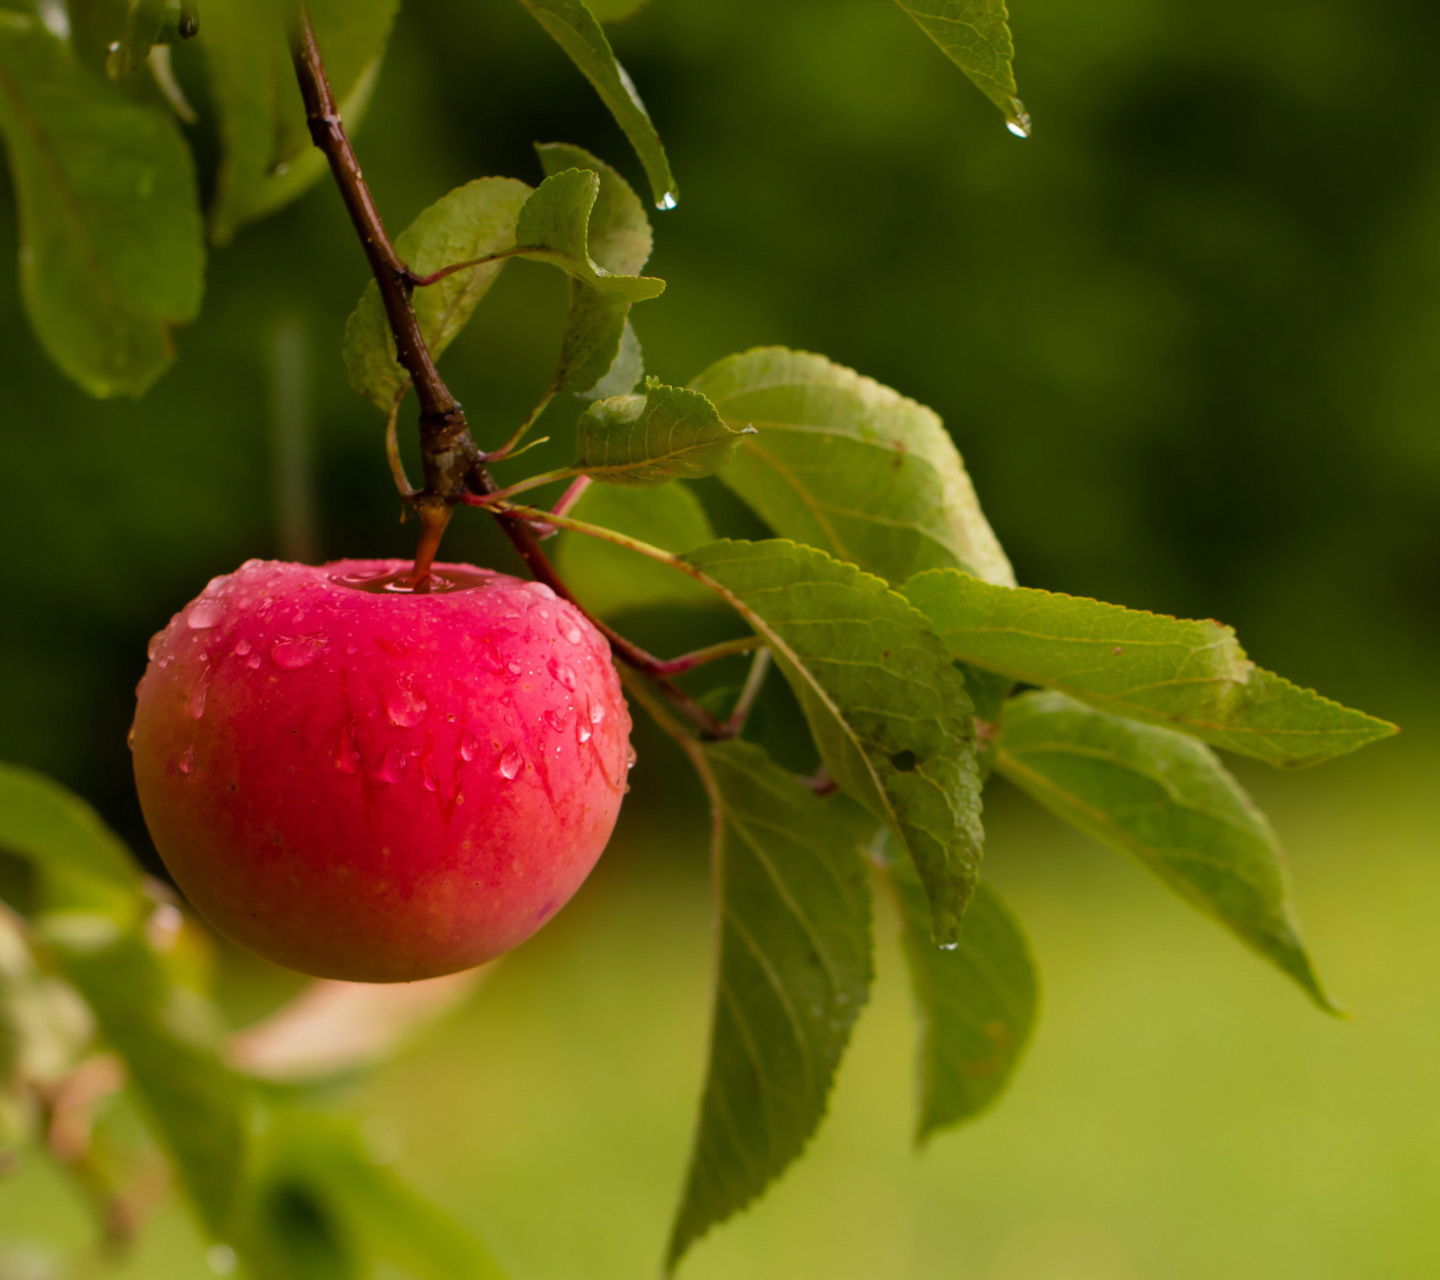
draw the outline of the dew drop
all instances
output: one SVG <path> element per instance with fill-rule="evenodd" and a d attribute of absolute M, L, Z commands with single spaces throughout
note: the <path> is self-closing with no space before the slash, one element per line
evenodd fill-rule
<path fill-rule="evenodd" d="M 403 728 L 415 727 L 423 720 L 428 709 L 428 703 L 413 687 L 413 679 L 405 678 L 386 698 L 386 707 L 389 719 L 393 725 Z"/>
<path fill-rule="evenodd" d="M 193 771 L 195 760 L 195 749 L 193 745 L 186 748 L 182 754 L 178 762 L 178 767 L 181 773 L 188 775 Z"/>
<path fill-rule="evenodd" d="M 236 656 L 244 657 L 250 654 L 252 650 L 252 645 L 248 639 L 241 639 L 236 645 L 233 651 Z"/>
<path fill-rule="evenodd" d="M 1011 98 L 1012 114 L 1006 120 L 1006 128 L 1015 136 L 1022 138 L 1027 138 L 1031 136 L 1032 128 L 1032 121 L 1022 102 L 1017 98 Z"/>
<path fill-rule="evenodd" d="M 553 590 L 546 584 L 539 582 L 532 581 L 523 584 L 522 589 L 544 600 L 553 600 L 557 598 Z"/>
<path fill-rule="evenodd" d="M 946 951 L 954 951 L 958 949 L 959 945 L 958 940 L 939 943 L 938 945 L 941 950 Z"/>
<path fill-rule="evenodd" d="M 202 598 L 191 607 L 186 616 L 186 624 L 193 630 L 206 630 L 215 627 L 222 619 L 225 611 L 222 603 L 216 600 Z"/>
<path fill-rule="evenodd" d="M 512 780 L 517 776 L 523 766 L 523 758 L 516 745 L 512 744 L 505 749 L 500 758 L 497 768 L 498 775 L 508 781 Z"/>
<path fill-rule="evenodd" d="M 592 736 L 592 730 L 590 724 L 582 719 L 577 724 L 577 733 L 578 741 L 583 744 L 589 741 Z"/>
<path fill-rule="evenodd" d="M 577 688 L 578 679 L 574 670 L 565 664 L 559 663 L 552 659 L 550 666 L 551 673 L 558 682 L 568 690 L 573 691 Z"/>
<path fill-rule="evenodd" d="M 391 784 L 397 783 L 402 779 L 407 763 L 407 757 L 404 751 L 397 747 L 391 747 L 385 753 L 378 775 L 379 780 Z"/>
<path fill-rule="evenodd" d="M 425 789 L 431 792 L 439 792 L 439 780 L 430 754 L 427 752 L 421 756 L 421 778 Z"/>
<path fill-rule="evenodd" d="M 636 752 L 632 745 L 627 748 L 627 757 L 626 766 L 627 770 L 633 770 L 636 764 L 638 757 Z"/>
<path fill-rule="evenodd" d="M 153 634 L 147 646 L 147 658 L 153 662 L 158 657 L 165 633 L 164 631 Z"/>
<path fill-rule="evenodd" d="M 193 688 L 185 703 L 185 709 L 192 718 L 199 720 L 204 717 L 210 684 L 209 675 L 205 675 Z"/>
<path fill-rule="evenodd" d="M 592 700 L 589 707 L 589 718 L 592 725 L 599 725 L 605 719 L 606 711 L 602 703 Z"/>
<path fill-rule="evenodd" d="M 545 719 L 555 731 L 563 731 L 569 722 L 571 714 L 569 706 L 559 708 L 553 708 L 545 712 Z"/>
<path fill-rule="evenodd" d="M 506 664 L 506 668 L 509 673 L 514 676 L 519 676 L 523 670 L 522 664 L 513 660 Z"/>
<path fill-rule="evenodd" d="M 479 749 L 479 744 L 474 734 L 466 729 L 462 734 L 460 745 L 460 753 L 463 760 L 468 763 L 473 760 Z"/>
<path fill-rule="evenodd" d="M 677 207 L 678 202 L 676 194 L 672 191 L 666 191 L 656 203 L 656 207 L 663 211 L 670 211 Z"/>
<path fill-rule="evenodd" d="M 557 628 L 561 636 L 570 644 L 577 645 L 582 642 L 583 634 L 580 628 L 572 619 L 562 615 L 557 621 Z"/>
<path fill-rule="evenodd" d="M 313 663 L 327 645 L 326 637 L 317 635 L 281 639 L 271 648 L 271 657 L 277 666 L 285 670 L 295 670 L 303 668 Z"/>
<path fill-rule="evenodd" d="M 259 669 L 262 660 L 261 655 L 257 654 L 252 654 L 246 659 L 245 664 L 249 669 Z"/>

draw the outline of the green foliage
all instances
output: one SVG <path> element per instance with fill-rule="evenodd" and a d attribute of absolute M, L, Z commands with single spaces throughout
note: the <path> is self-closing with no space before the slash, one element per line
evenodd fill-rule
<path fill-rule="evenodd" d="M 51 358 L 92 395 L 140 394 L 173 360 L 172 329 L 197 314 L 202 292 L 203 255 L 192 161 L 172 120 L 159 109 L 139 105 L 80 65 L 70 47 L 35 19 L 0 10 L 0 116 L 18 196 L 21 224 L 21 287 L 31 322 Z"/>
<path fill-rule="evenodd" d="M 300 195 L 326 171 L 326 159 L 309 145 L 308 130 L 286 37 L 288 15 L 282 0 L 206 0 L 199 38 L 207 58 L 210 92 L 218 111 L 224 152 L 211 219 L 211 233 L 216 243 L 225 244 L 242 225 L 269 214 Z M 307 5 L 342 116 L 350 128 L 357 127 L 367 107 L 399 0 L 318 0 Z"/>
<path fill-rule="evenodd" d="M 1280 848 L 1271 826 L 1210 749 L 1178 733 L 1099 712 L 1059 693 L 1031 692 L 1014 699 L 1007 708 L 995 768 L 1057 815 L 1108 845 L 1132 855 L 1179 894 L 1220 921 L 1240 939 L 1293 978 L 1321 1008 L 1331 1009 L 1298 934 Z"/>
<path fill-rule="evenodd" d="M 689 577 L 603 540 L 562 532 L 555 563 L 566 580 L 574 584 L 584 605 L 597 616 L 610 618 L 630 610 L 660 606 L 713 607 L 716 596 Z M 677 554 L 713 541 L 715 534 L 700 502 L 683 482 L 676 482 L 651 490 L 638 490 L 606 485 L 590 486 L 571 511 L 573 517 Z"/>
<path fill-rule="evenodd" d="M 1027 1044 L 1037 1011 L 1038 983 L 1034 960 L 1022 929 L 993 887 L 982 879 L 966 911 L 958 947 L 949 951 L 936 948 L 930 939 L 928 900 L 905 859 L 888 858 L 883 866 L 899 909 L 904 950 L 921 1031 L 918 1078 L 920 1091 L 916 1141 L 923 1142 L 940 1130 L 973 1118 L 993 1103 L 1008 1083 Z"/>
<path fill-rule="evenodd" d="M 964 682 L 921 617 L 882 581 L 820 551 L 783 540 L 754 543 L 722 540 L 688 553 L 683 559 L 721 589 L 726 599 L 767 642 L 800 703 L 821 756 L 834 781 L 890 828 L 913 860 L 930 899 L 935 941 L 946 945 L 958 939 L 960 918 L 977 879 L 983 839 L 980 823 L 980 783 L 973 742 L 972 708 Z"/>
<path fill-rule="evenodd" d="M 1236 752 L 1282 766 L 1308 765 L 1339 755 L 1396 732 L 1394 726 L 1344 707 L 1253 665 L 1229 628 L 1217 622 L 1181 620 L 1029 588 L 998 588 L 953 570 L 919 574 L 904 587 L 907 597 L 928 617 L 955 658 L 1018 681 L 1060 691 L 1104 710 L 1173 728 Z"/>
<path fill-rule="evenodd" d="M 334 1118 L 292 1113 L 287 1105 L 272 1100 L 257 1150 L 252 1122 L 261 1101 L 258 1088 L 224 1062 L 219 1015 L 205 992 L 196 988 L 165 950 L 164 931 L 148 927 L 155 912 L 175 909 L 155 902 L 124 847 L 84 803 L 47 779 L 22 769 L 0 765 L 0 849 L 30 860 L 39 878 L 33 943 L 83 999 L 105 1040 L 123 1062 L 132 1089 L 170 1156 L 208 1234 L 232 1243 L 257 1276 L 366 1278 L 377 1260 L 393 1262 L 428 1280 L 496 1275 L 478 1244 L 364 1158 L 353 1128 Z M 0 940 L 0 979 L 18 967 Z M 344 1238 L 329 1232 L 329 1222 L 339 1223 Z"/>
<path fill-rule="evenodd" d="M 630 300 L 572 274 L 566 327 L 555 382 L 556 390 L 600 397 L 629 393 L 644 372 L 637 338 L 628 320 Z M 546 174 L 552 177 L 569 169 L 595 172 L 600 184 L 587 222 L 587 249 L 590 261 L 612 275 L 637 276 L 649 258 L 654 239 L 642 202 L 617 171 L 582 148 L 559 143 L 538 145 L 536 149 Z"/>
<path fill-rule="evenodd" d="M 397 252 L 416 274 L 427 275 L 453 264 L 491 256 L 514 245 L 518 215 L 532 191 L 526 184 L 509 178 L 479 178 L 452 191 L 421 212 L 396 241 Z M 397 361 L 395 344 L 376 283 L 371 280 L 346 324 L 343 353 L 352 386 L 387 414 L 399 394 L 410 385 L 410 376 Z M 413 299 L 417 318 L 432 355 L 438 359 L 466 324 L 506 262 L 503 257 L 458 271 L 416 291 Z"/>
<path fill-rule="evenodd" d="M 577 428 L 577 454 L 571 468 L 607 484 L 629 487 L 654 487 L 675 479 L 696 478 L 712 474 L 732 459 L 746 434 L 755 432 L 752 426 L 737 432 L 725 423 L 708 400 L 696 391 L 666 386 L 655 379 L 647 379 L 644 395 L 622 395 L 594 402 L 581 416 Z"/>
<path fill-rule="evenodd" d="M 1019 99 L 1012 65 L 1014 50 L 1005 0 L 896 0 L 901 8 L 911 16 L 936 44 L 1004 114 L 1010 131 L 1022 136 L 1029 136 L 1030 119 Z"/>
<path fill-rule="evenodd" d="M 707 746 L 697 758 L 714 808 L 713 844 L 720 940 L 714 1019 L 700 1121 L 683 1200 L 670 1241 L 671 1266 L 704 1231 L 749 1203 L 799 1155 L 822 1118 L 831 1085 L 854 1022 L 868 997 L 871 978 L 871 904 L 861 846 L 874 828 L 867 816 L 838 797 L 822 801 L 752 744 L 733 742 Z"/>
<path fill-rule="evenodd" d="M 898 585 L 922 569 L 953 566 L 1000 585 L 1015 585 L 1012 569 L 984 516 L 959 453 L 937 416 L 925 407 L 820 356 L 770 346 L 720 360 L 690 384 L 710 398 L 726 421 L 761 429 L 721 477 L 777 534 L 817 547 Z"/>
<path fill-rule="evenodd" d="M 645 169 L 657 207 L 672 208 L 678 191 L 662 143 L 630 77 L 620 65 L 595 15 L 579 0 L 519 0 L 526 9 L 549 34 L 589 80 L 633 146 Z"/>

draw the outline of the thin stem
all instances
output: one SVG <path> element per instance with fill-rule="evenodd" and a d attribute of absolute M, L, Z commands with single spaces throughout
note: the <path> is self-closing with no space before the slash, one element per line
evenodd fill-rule
<path fill-rule="evenodd" d="M 759 636 L 751 635 L 707 646 L 676 658 L 659 662 L 655 670 L 655 674 L 672 675 L 682 674 L 712 661 L 735 655 L 754 651 L 765 643 Z"/>
<path fill-rule="evenodd" d="M 725 726 L 730 736 L 738 736 L 743 730 L 768 674 L 772 658 L 769 648 L 761 648 L 755 653 L 745 684 Z"/>
<path fill-rule="evenodd" d="M 575 473 L 573 468 L 564 468 L 535 475 L 511 485 L 486 494 L 478 494 L 466 493 L 461 495 L 461 501 L 472 506 L 486 508 L 507 500 L 513 495 L 548 484 L 573 477 Z"/>
<path fill-rule="evenodd" d="M 302 5 L 291 49 L 313 143 L 325 154 L 376 281 L 396 345 L 397 359 L 410 375 L 420 404 L 420 430 L 426 494 L 452 502 L 465 486 L 467 476 L 480 459 L 462 409 L 440 375 L 422 333 L 411 298 L 415 277 L 394 248 L 366 183 L 341 118 L 326 72 L 308 11 Z"/>
<path fill-rule="evenodd" d="M 515 449 L 556 396 L 557 388 L 552 384 L 545 392 L 539 401 L 512 435 L 500 448 L 486 455 L 486 462 L 500 461 L 512 455 Z"/>
<path fill-rule="evenodd" d="M 399 411 L 408 389 L 403 389 L 396 394 L 388 417 L 385 436 L 387 457 L 396 486 L 402 498 L 408 502 L 420 493 L 410 483 L 400 454 L 397 427 Z"/>
<path fill-rule="evenodd" d="M 479 257 L 450 264 L 432 273 L 422 276 L 409 273 L 410 284 L 414 287 L 427 287 L 461 271 L 503 260 L 523 253 L 546 251 L 546 246 L 516 246 Z"/>
<path fill-rule="evenodd" d="M 552 507 L 550 514 L 562 516 L 572 508 L 593 482 L 590 476 L 583 474 L 577 477 Z M 539 539 L 543 540 L 553 536 L 560 531 L 558 526 L 548 522 L 534 522 L 531 526 Z"/>

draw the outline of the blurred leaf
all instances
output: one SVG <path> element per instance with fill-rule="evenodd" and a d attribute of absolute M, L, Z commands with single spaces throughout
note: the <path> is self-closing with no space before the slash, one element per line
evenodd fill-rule
<path fill-rule="evenodd" d="M 673 208 L 677 191 L 664 149 L 631 79 L 616 59 L 604 31 L 590 10 L 579 0 L 520 0 L 592 84 L 637 152 L 647 175 L 657 207 Z"/>
<path fill-rule="evenodd" d="M 226 243 L 241 225 L 272 212 L 302 193 L 328 169 L 324 156 L 313 148 L 286 38 L 288 16 L 284 0 L 206 0 L 199 38 L 206 51 L 211 95 L 219 112 L 221 137 L 225 148 L 211 220 L 212 235 L 217 243 Z M 311 0 L 308 6 L 326 68 L 342 116 L 352 132 L 358 127 L 372 92 L 398 0 Z"/>
<path fill-rule="evenodd" d="M 107 71 L 115 78 L 125 77 L 144 65 L 152 46 L 158 42 L 165 15 L 167 0 L 129 0 L 123 31 L 107 61 Z"/>
<path fill-rule="evenodd" d="M 70 29 L 70 43 L 80 61 L 89 69 L 98 74 L 104 74 L 111 49 L 124 35 L 130 7 L 127 0 L 67 0 L 66 8 Z"/>
<path fill-rule="evenodd" d="M 1023 105 L 1016 96 L 1017 89 L 1012 66 L 1014 47 L 1008 24 L 1008 13 L 1004 0 L 896 0 L 899 4 L 966 75 L 1004 114 L 1011 131 L 1023 137 L 1030 133 L 1030 120 Z"/>
<path fill-rule="evenodd" d="M 719 360 L 692 382 L 732 425 L 753 423 L 761 433 L 747 442 L 720 477 L 780 535 L 813 545 L 897 584 L 925 568 L 958 567 L 995 583 L 1014 585 L 1013 571 L 981 510 L 958 451 L 937 416 L 927 408 L 822 357 L 769 346 Z"/>
<path fill-rule="evenodd" d="M 95 1025 L 88 1008 L 68 983 L 53 974 L 42 973 L 35 962 L 25 922 L 8 908 L 0 904 L 0 1091 L 18 1082 L 52 1082 L 62 1077 L 76 1065 L 94 1037 Z"/>
<path fill-rule="evenodd" d="M 685 574 L 594 537 L 562 531 L 556 561 L 560 573 L 577 591 L 588 609 L 606 619 L 627 610 L 655 606 L 713 606 L 716 597 Z M 677 554 L 714 540 L 714 534 L 701 503 L 683 482 L 677 482 L 648 491 L 592 484 L 570 512 L 575 518 L 613 530 Z"/>
<path fill-rule="evenodd" d="M 649 0 L 586 0 L 587 6 L 598 19 L 603 22 L 621 21 L 631 17 L 645 7 Z"/>
<path fill-rule="evenodd" d="M 1010 701 L 996 755 L 996 769 L 1056 814 L 1104 843 L 1132 855 L 1179 894 L 1219 920 L 1241 940 L 1293 978 L 1320 1007 L 1332 1011 L 1297 932 L 1280 847 L 1267 821 L 1209 748 L 1180 734 L 1099 712 L 1058 693 L 1031 692 Z"/>
<path fill-rule="evenodd" d="M 580 416 L 577 426 L 577 455 L 571 467 L 600 482 L 627 487 L 655 487 L 676 479 L 697 478 L 712 474 L 727 463 L 751 428 L 738 432 L 726 425 L 709 401 L 697 391 L 667 386 L 652 378 L 647 380 L 644 394 L 617 396 L 595 402 Z"/>
<path fill-rule="evenodd" d="M 601 291 L 585 281 L 571 277 L 569 310 L 555 389 L 599 398 L 629 392 L 643 374 L 638 342 L 627 320 L 630 303 Z M 616 170 L 581 148 L 565 144 L 539 144 L 536 149 L 547 176 L 573 169 L 594 171 L 599 177 L 599 190 L 588 221 L 588 253 L 600 268 L 617 275 L 636 276 L 649 258 L 653 242 L 652 231 L 641 200 Z"/>
<path fill-rule="evenodd" d="M 1215 621 L 1183 620 L 1035 589 L 996 587 L 950 569 L 920 573 L 905 585 L 905 594 L 929 619 L 956 658 L 1018 681 L 1061 691 L 1104 710 L 1179 730 L 1224 748 L 1282 766 L 1306 765 L 1339 755 L 1396 732 L 1395 726 L 1342 706 L 1252 664 L 1229 628 Z"/>
<path fill-rule="evenodd" d="M 368 1157 L 350 1125 L 333 1117 L 300 1111 L 273 1114 L 263 1146 L 245 1252 L 255 1274 L 269 1280 L 361 1280 L 384 1275 L 406 1276 L 413 1280 L 501 1280 L 502 1274 L 476 1239 Z"/>
<path fill-rule="evenodd" d="M 62 971 L 89 1004 L 105 1037 L 124 1060 L 133 1086 L 175 1158 L 183 1180 L 209 1228 L 218 1233 L 226 1227 L 243 1166 L 247 1088 L 218 1058 L 220 1018 L 199 994 L 173 983 L 144 932 L 151 902 L 143 895 L 141 878 L 118 841 L 83 802 L 47 779 L 18 768 L 0 766 L 0 846 L 31 859 L 39 872 L 41 910 L 35 921 L 36 933 L 53 952 Z"/>
<path fill-rule="evenodd" d="M 1008 1084 L 1029 1039 L 1037 1011 L 1038 979 L 1030 947 L 1016 919 L 987 880 L 980 880 L 963 920 L 958 946 L 949 951 L 935 946 L 930 937 L 928 905 L 923 891 L 906 859 L 887 858 L 886 875 L 893 888 L 900 910 L 903 943 L 921 1028 L 917 1141 L 923 1142 L 937 1131 L 972 1118 L 989 1106 Z"/>
<path fill-rule="evenodd" d="M 858 844 L 873 832 L 873 822 L 841 796 L 822 801 L 752 744 L 734 741 L 703 748 L 705 780 L 713 808 L 720 944 L 713 1031 L 701 1115 L 684 1196 L 668 1249 L 671 1267 L 703 1232 L 749 1203 L 800 1154 L 819 1123 L 854 1021 L 867 999 L 872 976 L 871 909 L 865 866 Z"/>
<path fill-rule="evenodd" d="M 725 597 L 767 642 L 801 705 L 821 756 L 835 781 L 897 834 L 915 864 L 931 902 L 935 939 L 943 944 L 958 938 L 959 920 L 978 876 L 983 839 L 980 821 L 980 782 L 973 740 L 973 708 L 961 676 L 921 615 L 882 581 L 817 550 L 783 540 L 750 543 L 722 539 L 684 555 L 685 560 L 722 588 Z"/>
<path fill-rule="evenodd" d="M 419 275 L 428 275 L 447 266 L 496 253 L 513 245 L 518 214 L 532 191 L 526 184 L 512 178 L 479 178 L 453 190 L 420 213 L 394 244 L 403 261 Z M 411 380 L 396 358 L 394 341 L 376 283 L 371 280 L 345 327 L 344 356 L 352 387 L 388 413 L 396 396 Z M 433 357 L 437 360 L 465 325 L 505 264 L 504 258 L 456 272 L 413 293 L 415 313 Z"/>
<path fill-rule="evenodd" d="M 6 138 L 20 208 L 20 285 L 32 324 L 47 351 L 64 372 L 92 395 L 141 394 L 173 360 L 172 327 L 194 318 L 200 307 L 204 258 L 193 165 L 189 152 L 167 112 L 131 103 L 122 92 L 80 66 L 70 48 L 33 18 L 0 10 L 0 129 Z"/>

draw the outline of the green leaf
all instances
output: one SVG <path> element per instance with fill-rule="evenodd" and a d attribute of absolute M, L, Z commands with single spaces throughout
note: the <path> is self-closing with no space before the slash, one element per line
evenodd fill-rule
<path fill-rule="evenodd" d="M 614 296 L 581 279 L 572 277 L 566 329 L 555 385 L 558 390 L 599 398 L 630 392 L 644 372 L 638 342 L 628 322 L 629 302 Z M 564 144 L 539 144 L 536 149 L 547 176 L 573 169 L 593 171 L 599 178 L 598 193 L 588 221 L 588 254 L 595 264 L 614 275 L 636 276 L 648 260 L 653 244 L 652 231 L 641 200 L 617 171 L 582 148 Z"/>
<path fill-rule="evenodd" d="M 1009 702 L 996 755 L 996 769 L 1060 817 L 1104 843 L 1132 855 L 1179 894 L 1221 922 L 1241 940 L 1294 979 L 1320 1007 L 1333 1011 L 1303 946 L 1293 914 L 1281 852 L 1273 830 L 1243 790 L 1207 746 L 1173 732 L 1099 712 L 1056 692 L 1029 692 Z"/>
<path fill-rule="evenodd" d="M 597 538 L 573 532 L 561 532 L 556 566 L 590 611 L 606 619 L 629 610 L 658 606 L 714 607 L 715 595 L 686 575 Z M 701 503 L 682 481 L 647 491 L 592 484 L 569 513 L 577 519 L 607 528 L 678 554 L 713 540 L 714 534 Z"/>
<path fill-rule="evenodd" d="M 219 1059 L 219 1015 L 200 995 L 173 982 L 144 930 L 151 905 L 143 893 L 141 876 L 121 844 L 84 803 L 52 782 L 22 769 L 0 765 L 0 846 L 32 860 L 39 876 L 41 910 L 35 921 L 36 934 L 51 948 L 65 977 L 78 989 L 94 1013 L 104 1035 L 126 1063 L 132 1084 L 174 1157 L 187 1188 L 211 1231 L 222 1232 L 229 1219 L 244 1162 L 246 1087 Z"/>
<path fill-rule="evenodd" d="M 122 35 L 107 60 L 107 69 L 113 78 L 120 78 L 132 73 L 144 64 L 152 46 L 158 42 L 165 16 L 167 0 L 130 0 Z"/>
<path fill-rule="evenodd" d="M 647 4 L 649 0 L 586 0 L 587 6 L 601 22 L 613 22 L 622 21 L 635 15 Z"/>
<path fill-rule="evenodd" d="M 668 1254 L 671 1267 L 698 1237 L 757 1197 L 801 1152 L 823 1117 L 831 1085 L 855 1019 L 867 999 L 872 976 L 871 907 L 865 867 L 859 844 L 873 832 L 873 823 L 841 797 L 821 800 L 752 744 L 734 741 L 705 747 L 700 762 L 713 808 L 720 939 L 719 970 L 709 1060 L 694 1151 Z"/>
<path fill-rule="evenodd" d="M 769 346 L 722 359 L 692 381 L 729 423 L 754 423 L 761 434 L 748 442 L 720 477 L 779 534 L 822 549 L 897 584 L 925 568 L 956 567 L 998 584 L 1014 585 L 1013 572 L 981 510 L 959 454 L 937 415 L 910 399 L 819 356 Z"/>
<path fill-rule="evenodd" d="M 513 245 L 519 213 L 532 189 L 516 179 L 489 177 L 474 180 L 452 191 L 422 211 L 395 242 L 398 254 L 417 274 L 428 275 L 447 266 L 497 253 Z M 376 283 L 371 280 L 345 326 L 344 357 L 352 386 L 388 414 L 396 395 L 411 384 L 408 374 L 396 359 L 394 341 Z M 467 322 L 507 261 L 502 258 L 451 274 L 433 284 L 414 290 L 413 307 L 432 356 L 437 360 Z"/>
<path fill-rule="evenodd" d="M 959 920 L 977 879 L 983 839 L 980 821 L 980 781 L 973 740 L 973 708 L 961 675 L 922 617 L 879 579 L 820 551 L 783 540 L 748 542 L 721 540 L 686 554 L 683 559 L 702 573 L 766 641 L 801 705 L 818 750 L 833 779 L 896 834 L 914 862 L 930 898 L 936 942 L 949 943 L 958 938 Z"/>
<path fill-rule="evenodd" d="M 1035 589 L 996 587 L 951 569 L 921 573 L 905 585 L 905 595 L 927 616 L 955 658 L 1018 681 L 1061 691 L 1103 710 L 1176 729 L 1232 751 L 1283 766 L 1302 766 L 1331 758 L 1397 732 L 1395 726 L 1344 707 L 1252 664 L 1229 628 L 1215 621 L 1183 620 Z"/>
<path fill-rule="evenodd" d="M 645 169 L 657 207 L 673 208 L 677 190 L 664 148 L 628 74 L 621 67 L 597 19 L 580 0 L 519 0 L 589 80 L 630 141 Z"/>
<path fill-rule="evenodd" d="M 137 104 L 80 65 L 71 50 L 35 19 L 6 10 L 0 13 L 0 128 L 6 139 L 20 210 L 20 287 L 36 334 L 55 363 L 91 395 L 141 394 L 173 360 L 172 329 L 197 315 L 202 295 L 204 255 L 193 162 L 175 124 L 165 111 Z"/>
<path fill-rule="evenodd" d="M 325 157 L 310 145 L 307 123 L 286 38 L 289 15 L 283 0 L 205 0 L 199 40 L 206 52 L 211 95 L 219 112 L 224 153 L 211 220 L 212 239 L 225 244 L 242 224 L 262 217 L 294 199 L 328 171 Z M 308 6 L 329 78 L 347 128 L 353 132 L 360 123 L 374 86 L 398 0 L 313 0 Z"/>
<path fill-rule="evenodd" d="M 1038 975 L 1029 946 L 1021 927 L 992 885 L 981 879 L 963 920 L 958 947 L 951 950 L 938 949 L 931 940 L 927 899 L 906 859 L 890 857 L 885 860 L 885 875 L 895 894 L 899 910 L 904 951 L 920 1025 L 918 1143 L 943 1129 L 973 1118 L 993 1103 L 1009 1082 L 1026 1047 L 1035 1019 L 1038 1000 Z"/>
<path fill-rule="evenodd" d="M 1017 88 L 1012 67 L 1014 48 L 1004 0 L 896 0 L 901 8 L 911 16 L 939 47 L 1002 112 L 1011 131 L 1019 136 L 1029 136 L 1031 123 L 1023 104 L 1016 96 Z"/>
<path fill-rule="evenodd" d="M 594 402 L 580 417 L 577 427 L 577 455 L 571 467 L 600 482 L 627 487 L 653 487 L 677 479 L 702 477 L 714 473 L 733 457 L 745 434 L 753 433 L 753 427 L 738 432 L 729 427 L 703 395 L 692 390 L 667 386 L 652 378 L 647 380 L 644 395 L 622 395 Z"/>
<path fill-rule="evenodd" d="M 418 1280 L 501 1280 L 502 1272 L 475 1238 L 369 1158 L 351 1125 L 331 1116 L 296 1109 L 272 1113 L 266 1130 L 248 1226 L 240 1241 L 253 1274 L 269 1280 L 316 1280 L 393 1275 Z"/>

